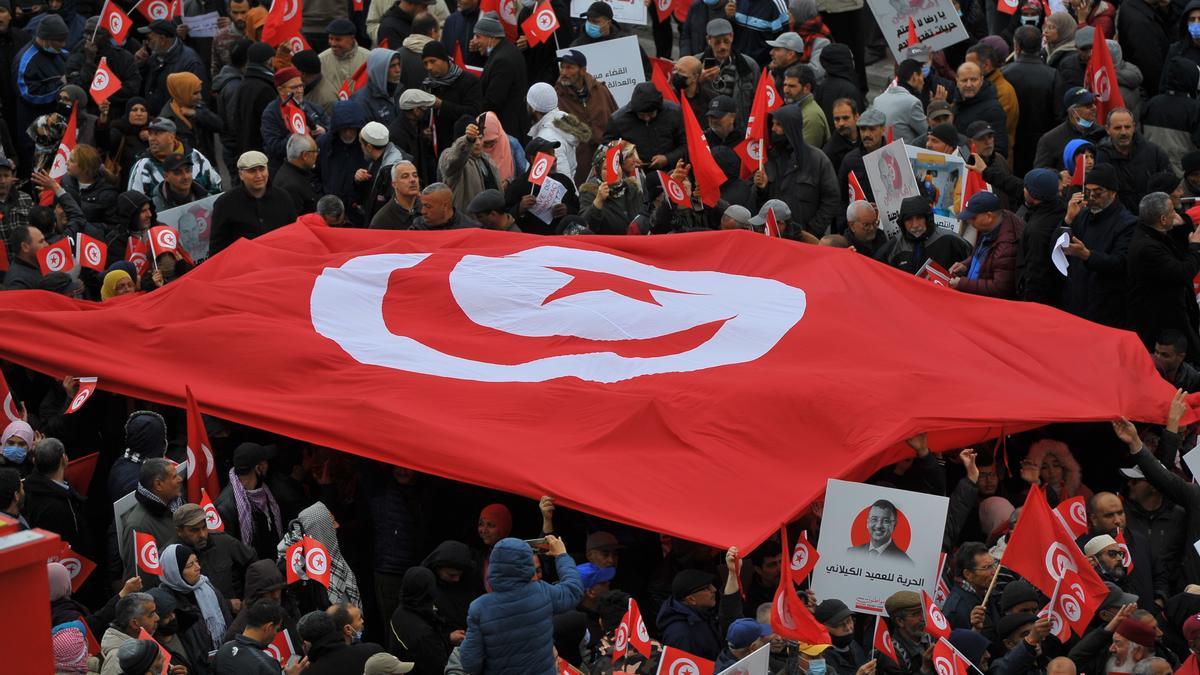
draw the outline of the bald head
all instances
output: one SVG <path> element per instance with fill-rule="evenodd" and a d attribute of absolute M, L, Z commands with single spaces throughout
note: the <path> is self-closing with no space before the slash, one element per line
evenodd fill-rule
<path fill-rule="evenodd" d="M 1077 670 L 1075 665 L 1072 660 L 1064 656 L 1053 658 L 1046 667 L 1046 675 L 1077 675 Z"/>
<path fill-rule="evenodd" d="M 1116 494 L 1109 492 L 1095 493 L 1088 503 L 1088 509 L 1090 529 L 1093 535 L 1104 534 L 1116 535 L 1117 530 L 1125 527 L 1126 521 L 1123 503 Z"/>
<path fill-rule="evenodd" d="M 698 77 L 702 69 L 702 64 L 700 60 L 694 56 L 681 56 L 676 62 L 675 70 L 690 77 Z"/>
<path fill-rule="evenodd" d="M 960 65 L 957 71 L 956 78 L 957 87 L 964 98 L 972 98 L 977 95 L 982 87 L 983 83 L 982 72 L 977 64 L 967 61 Z"/>

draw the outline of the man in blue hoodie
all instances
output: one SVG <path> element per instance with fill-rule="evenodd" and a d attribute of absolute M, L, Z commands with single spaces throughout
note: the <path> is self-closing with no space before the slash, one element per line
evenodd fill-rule
<path fill-rule="evenodd" d="M 547 535 L 548 554 L 555 560 L 559 583 L 552 585 L 535 579 L 534 551 L 524 541 L 509 537 L 496 543 L 489 558 L 488 579 L 491 592 L 473 601 L 469 607 L 466 636 L 460 648 L 462 670 L 473 675 L 553 675 L 556 671 L 553 643 L 553 616 L 573 609 L 584 595 L 581 577 L 563 542 L 553 535 Z"/>
<path fill-rule="evenodd" d="M 374 121 L 386 126 L 399 115 L 399 98 L 404 89 L 400 81 L 402 69 L 400 54 L 390 49 L 371 49 L 367 58 L 366 69 L 368 81 L 365 87 L 354 93 L 352 98 L 362 109 L 367 122 Z"/>

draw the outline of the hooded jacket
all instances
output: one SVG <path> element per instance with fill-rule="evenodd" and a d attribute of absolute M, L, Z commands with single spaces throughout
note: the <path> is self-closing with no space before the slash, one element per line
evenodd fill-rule
<path fill-rule="evenodd" d="M 144 232 L 140 227 L 139 214 L 144 204 L 150 203 L 152 210 L 152 222 L 157 222 L 157 210 L 148 196 L 138 190 L 130 190 L 119 195 L 116 201 L 115 225 L 107 233 L 106 240 L 109 261 L 126 260 L 128 251 L 128 238 L 136 233 Z M 115 499 L 129 492 L 137 481 L 137 468 L 132 469 L 132 476 L 126 476 L 122 481 L 123 491 L 115 492 L 113 479 L 123 459 L 118 459 L 110 475 L 109 484 L 109 493 Z M 141 454 L 141 449 L 132 445 L 133 441 L 129 440 L 130 429 L 137 429 L 138 425 L 131 426 L 140 416 L 135 413 L 126 424 L 127 442 L 129 448 Z M 165 426 L 161 432 L 162 448 L 156 448 L 157 454 L 143 455 L 153 457 L 162 456 L 166 449 Z M 152 439 L 157 434 L 150 434 Z"/>
<path fill-rule="evenodd" d="M 516 45 L 507 40 L 502 40 L 489 54 L 480 79 L 482 95 L 482 110 L 494 112 L 507 133 L 519 139 L 526 138 L 526 130 L 530 127 L 527 106 L 524 94 L 529 88 L 524 59 Z"/>
<path fill-rule="evenodd" d="M 839 99 L 847 98 L 855 102 L 858 112 L 865 110 L 865 100 L 857 84 L 852 50 L 846 44 L 834 43 L 827 46 L 820 52 L 819 61 L 825 72 L 825 78 L 817 88 L 814 96 L 825 114 L 830 130 L 834 129 L 833 116 L 833 103 Z"/>
<path fill-rule="evenodd" d="M 248 63 L 245 69 L 243 79 L 237 91 L 236 100 L 235 120 L 238 131 L 237 138 L 238 154 L 251 150 L 260 150 L 263 146 L 261 125 L 251 123 L 262 119 L 262 112 L 278 95 L 271 70 L 260 64 Z"/>
<path fill-rule="evenodd" d="M 399 98 L 405 87 L 400 83 L 390 84 L 387 79 L 390 62 L 394 56 L 398 58 L 398 54 L 390 49 L 377 49 L 372 49 L 368 56 L 366 70 L 368 81 L 364 88 L 354 93 L 352 99 L 362 107 L 367 122 L 376 121 L 386 126 L 399 114 Z"/>
<path fill-rule="evenodd" d="M 1017 297 L 1023 300 L 1057 306 L 1061 295 L 1062 276 L 1053 266 L 1050 256 L 1053 244 L 1053 235 L 1062 222 L 1066 206 L 1059 197 L 1031 206 L 1023 206 L 1019 213 L 1026 223 L 1018 248 L 1017 269 Z"/>
<path fill-rule="evenodd" d="M 1177 175 L 1182 175 L 1181 159 L 1184 155 L 1200 147 L 1200 103 L 1197 99 L 1197 92 L 1200 88 L 1200 66 L 1184 57 L 1171 57 L 1165 66 L 1159 94 L 1149 99 L 1144 106 L 1141 118 L 1142 130 L 1146 139 L 1162 148 L 1171 162 L 1172 171 Z M 1200 10 L 1200 0 L 1195 3 Z"/>
<path fill-rule="evenodd" d="M 488 581 L 492 591 L 472 602 L 469 610 L 467 634 L 459 650 L 464 671 L 489 675 L 551 675 L 556 672 L 553 644 L 553 615 L 572 610 L 583 597 L 582 583 L 574 562 L 566 553 L 554 557 L 559 583 L 552 585 L 542 581 L 531 581 L 534 571 L 532 549 L 524 541 L 506 537 L 495 545 L 490 556 Z"/>
<path fill-rule="evenodd" d="M 1124 102 L 1135 118 L 1135 123 L 1139 120 L 1142 107 L 1142 99 L 1140 91 L 1144 78 L 1141 70 L 1134 64 L 1124 60 L 1122 49 L 1117 41 L 1109 39 L 1106 43 L 1116 72 L 1118 86 Z"/>
<path fill-rule="evenodd" d="M 918 196 L 902 199 L 898 218 L 900 229 L 899 235 L 892 238 L 878 257 L 888 264 L 911 274 L 917 273 L 927 260 L 932 260 L 947 269 L 955 262 L 961 261 L 971 253 L 971 245 L 958 235 L 936 226 L 932 209 L 925 197 Z M 903 223 L 912 216 L 924 216 L 927 224 L 925 232 L 919 237 L 913 237 Z"/>
<path fill-rule="evenodd" d="M 559 146 L 554 151 L 556 159 L 556 168 L 569 176 L 574 176 L 577 169 L 577 150 L 580 144 L 591 140 L 592 132 L 588 125 L 573 115 L 556 109 L 547 113 L 530 127 L 529 136 L 558 142 Z"/>
<path fill-rule="evenodd" d="M 1187 18 L 1189 13 L 1196 10 L 1200 10 L 1200 0 L 1190 0 L 1178 16 L 1176 27 L 1175 40 L 1168 48 L 1166 62 L 1175 57 L 1180 57 L 1189 61 L 1194 65 L 1200 65 L 1200 45 L 1190 37 L 1187 25 Z M 1160 90 L 1168 88 L 1169 73 L 1164 69 L 1161 77 Z"/>
<path fill-rule="evenodd" d="M 404 661 L 414 662 L 413 675 L 443 675 L 451 647 L 434 602 L 436 582 L 433 572 L 423 567 L 412 567 L 405 573 L 401 584 L 399 605 L 391 617 L 389 625 L 388 651 Z"/>
<path fill-rule="evenodd" d="M 644 82 L 635 87 L 628 104 L 622 107 L 610 118 L 603 135 L 603 143 L 624 139 L 635 145 L 641 158 L 646 162 L 658 154 L 667 157 L 666 169 L 672 167 L 687 153 L 687 143 L 681 111 L 678 105 L 670 102 L 664 102 L 662 95 L 652 83 Z M 643 122 L 636 113 L 657 110 L 657 115 L 648 122 Z"/>
<path fill-rule="evenodd" d="M 1087 260 L 1077 257 L 1069 257 L 1068 275 L 1063 290 L 1062 309 L 1083 318 L 1112 327 L 1122 327 L 1126 319 L 1125 304 L 1126 256 L 1137 218 L 1125 208 L 1118 197 L 1108 207 L 1097 213 L 1085 209 L 1078 214 L 1070 225 L 1074 236 L 1080 239 L 1092 253 Z"/>
<path fill-rule="evenodd" d="M 956 105 L 954 124 L 960 133 L 965 133 L 970 124 L 979 120 L 987 122 L 994 131 L 995 151 L 1005 156 L 1009 156 L 1009 147 L 1006 115 L 997 98 L 994 85 L 985 78 L 978 93 L 972 98 L 961 98 Z"/>
<path fill-rule="evenodd" d="M 467 628 L 467 616 L 469 605 L 483 590 L 470 549 L 462 542 L 450 540 L 440 543 L 420 564 L 434 573 L 436 578 L 436 585 L 433 592 L 435 603 L 447 633 Z M 437 575 L 437 570 L 444 567 L 453 568 L 462 572 L 460 580 L 453 584 L 442 581 Z"/>
<path fill-rule="evenodd" d="M 341 199 L 345 207 L 346 213 L 352 224 L 359 226 L 365 225 L 360 209 L 360 200 L 355 186 L 354 175 L 358 169 L 365 169 L 369 164 L 360 147 L 357 133 L 367 122 L 362 108 L 355 101 L 339 101 L 333 105 L 328 132 L 317 138 L 318 154 L 316 169 L 322 194 L 335 195 Z M 338 133 L 345 129 L 354 129 L 356 133 L 353 142 L 344 143 Z"/>
<path fill-rule="evenodd" d="M 789 104 L 778 109 L 772 116 L 783 128 L 786 144 L 776 141 L 768 153 L 764 167 L 769 181 L 766 188 L 757 190 L 760 204 L 769 199 L 780 199 L 788 204 L 791 215 L 786 238 L 799 238 L 799 227 L 818 237 L 827 233 L 837 217 L 841 201 L 836 174 L 828 158 L 819 150 L 807 144 L 804 139 L 803 112 L 797 104 Z"/>

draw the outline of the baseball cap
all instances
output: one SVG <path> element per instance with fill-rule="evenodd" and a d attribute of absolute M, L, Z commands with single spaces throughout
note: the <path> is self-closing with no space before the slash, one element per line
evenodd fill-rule
<path fill-rule="evenodd" d="M 727 641 L 730 649 L 746 649 L 758 639 L 769 635 L 773 632 L 769 625 L 761 624 L 751 618 L 740 618 L 731 623 L 727 631 Z"/>
<path fill-rule="evenodd" d="M 931 102 L 928 106 L 926 112 L 927 117 L 930 122 L 934 122 L 944 117 L 949 117 L 952 113 L 951 105 L 947 102 L 939 99 Z"/>
<path fill-rule="evenodd" d="M 704 589 L 713 583 L 714 575 L 700 570 L 690 569 L 685 569 L 678 572 L 672 580 L 671 591 L 673 597 L 678 600 L 682 600 L 692 594 Z"/>
<path fill-rule="evenodd" d="M 575 49 L 571 49 L 558 57 L 559 62 L 569 63 L 580 67 L 587 68 L 587 58 L 583 53 Z"/>
<path fill-rule="evenodd" d="M 982 120 L 976 120 L 967 126 L 966 135 L 972 139 L 979 139 L 989 135 L 993 135 L 994 131 L 986 121 Z"/>
<path fill-rule="evenodd" d="M 583 586 L 585 590 L 592 588 L 598 584 L 611 582 L 616 573 L 616 568 L 612 567 L 598 567 L 591 563 L 584 563 L 577 566 L 577 571 L 579 572 Z"/>
<path fill-rule="evenodd" d="M 625 548 L 618 541 L 615 536 L 610 533 L 602 531 L 598 531 L 589 535 L 586 541 L 586 550 L 619 550 Z"/>
<path fill-rule="evenodd" d="M 161 117 L 156 117 L 148 124 L 147 129 L 151 131 L 160 131 L 173 133 L 177 133 L 177 128 L 174 122 L 169 119 Z"/>
<path fill-rule="evenodd" d="M 724 95 L 718 95 L 711 100 L 707 112 L 707 117 L 721 117 L 728 114 L 735 114 L 737 111 L 736 104 L 731 97 Z"/>
<path fill-rule="evenodd" d="M 795 32 L 789 31 L 780 35 L 774 40 L 769 40 L 765 43 L 771 47 L 783 48 L 798 53 L 803 53 L 805 47 L 803 38 Z"/>
<path fill-rule="evenodd" d="M 607 2 L 597 1 L 591 4 L 582 16 L 590 19 L 603 17 L 612 20 L 614 15 L 611 7 Z"/>
<path fill-rule="evenodd" d="M 959 220 L 969 220 L 983 213 L 989 213 L 1001 210 L 1001 204 L 999 199 L 995 194 L 985 191 L 981 191 L 972 196 L 965 207 L 959 214 Z"/>
<path fill-rule="evenodd" d="M 6 168 L 10 170 L 15 170 L 16 166 L 14 162 L 10 158 L 0 156 L 0 168 Z"/>
<path fill-rule="evenodd" d="M 765 224 L 768 210 L 774 211 L 775 216 L 777 220 L 782 221 L 790 219 L 791 215 L 790 208 L 784 201 L 777 199 L 771 199 L 764 203 L 756 216 L 749 220 L 751 225 L 759 226 Z"/>
<path fill-rule="evenodd" d="M 259 151 L 254 150 L 243 153 L 238 159 L 236 167 L 240 170 L 246 170 L 262 166 L 268 166 L 268 160 L 266 155 Z"/>
<path fill-rule="evenodd" d="M 386 147 L 390 141 L 389 133 L 387 127 L 378 122 L 372 121 L 363 126 L 360 132 L 360 139 L 367 144 L 377 147 Z"/>
<path fill-rule="evenodd" d="M 726 18 L 717 18 L 708 22 L 706 26 L 706 36 L 713 37 L 732 34 L 733 30 L 731 23 Z"/>
<path fill-rule="evenodd" d="M 233 456 L 233 465 L 235 470 L 242 471 L 248 470 L 252 468 L 262 461 L 274 458 L 276 454 L 274 446 L 264 446 L 256 443 L 248 442 L 244 442 L 235 449 Z"/>
<path fill-rule="evenodd" d="M 487 189 L 480 192 L 473 197 L 468 204 L 466 210 L 468 214 L 478 214 L 488 212 L 501 212 L 505 211 L 505 200 L 502 194 L 496 189 Z"/>
<path fill-rule="evenodd" d="M 1094 103 L 1095 98 L 1093 94 L 1086 89 L 1079 87 L 1074 87 L 1065 92 L 1064 97 L 1064 107 L 1069 107 L 1081 105 L 1089 105 Z"/>
<path fill-rule="evenodd" d="M 162 161 L 163 171 L 173 171 L 190 166 L 190 162 L 182 154 L 171 154 Z"/>
<path fill-rule="evenodd" d="M 749 224 L 753 214 L 745 207 L 737 204 L 729 206 L 722 215 L 729 217 L 740 225 L 744 226 Z"/>
<path fill-rule="evenodd" d="M 173 524 L 177 527 L 184 527 L 196 525 L 206 520 L 203 508 L 196 504 L 188 503 L 180 506 L 172 515 Z"/>
<path fill-rule="evenodd" d="M 827 626 L 834 625 L 840 623 L 853 614 L 843 601 L 836 599 L 828 599 L 821 602 L 815 609 L 813 613 L 815 618 L 821 623 Z"/>
<path fill-rule="evenodd" d="M 931 50 L 927 45 L 919 44 L 908 48 L 904 53 L 904 59 L 913 60 L 923 63 L 929 63 L 931 56 Z"/>
<path fill-rule="evenodd" d="M 401 661 L 391 653 L 381 652 L 372 655 L 364 664 L 363 675 L 400 675 L 411 672 L 415 667 L 415 662 Z"/>
<path fill-rule="evenodd" d="M 149 25 L 139 28 L 138 31 L 140 34 L 147 35 L 151 33 L 155 33 L 163 36 L 172 37 L 176 36 L 177 30 L 174 22 L 160 19 L 152 21 Z"/>

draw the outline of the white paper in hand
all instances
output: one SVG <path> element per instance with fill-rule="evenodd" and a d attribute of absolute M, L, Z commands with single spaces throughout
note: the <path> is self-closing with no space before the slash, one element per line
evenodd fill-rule
<path fill-rule="evenodd" d="M 1181 460 L 1191 473 L 1193 477 L 1194 482 L 1200 481 L 1200 446 L 1199 446 L 1182 455 Z"/>
<path fill-rule="evenodd" d="M 547 176 L 544 180 L 534 205 L 529 209 L 530 213 L 547 224 L 551 223 L 553 207 L 561 202 L 566 192 L 566 186 Z"/>
<path fill-rule="evenodd" d="M 1053 246 L 1051 254 L 1052 261 L 1055 266 L 1062 275 L 1067 276 L 1068 272 L 1068 262 L 1065 251 L 1070 242 L 1070 233 L 1063 232 Z"/>
<path fill-rule="evenodd" d="M 770 675 L 769 668 L 770 644 L 765 644 L 758 650 L 735 663 L 726 669 L 717 675 Z"/>

